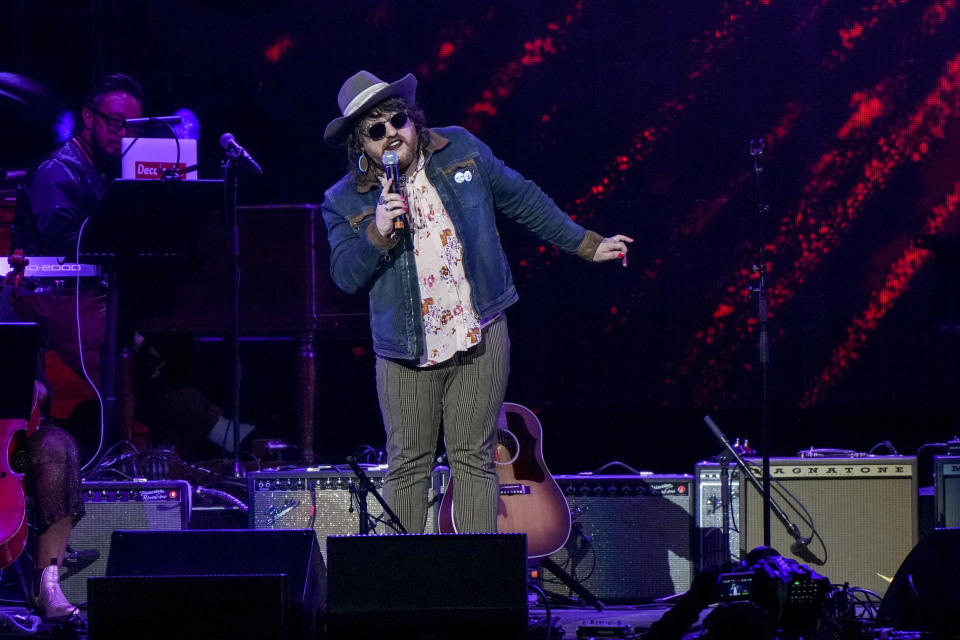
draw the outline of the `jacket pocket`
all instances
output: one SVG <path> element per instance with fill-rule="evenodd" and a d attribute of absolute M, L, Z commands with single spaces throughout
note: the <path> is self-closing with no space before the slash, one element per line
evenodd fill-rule
<path fill-rule="evenodd" d="M 366 209 L 361 213 L 351 217 L 348 219 L 348 223 L 355 233 L 359 234 L 364 225 L 364 222 L 374 217 L 376 212 L 375 207 L 371 209 Z"/>
<path fill-rule="evenodd" d="M 465 211 L 486 206 L 490 199 L 489 190 L 477 165 L 474 157 L 469 157 L 446 166 L 442 171 L 445 181 L 460 205 Z"/>

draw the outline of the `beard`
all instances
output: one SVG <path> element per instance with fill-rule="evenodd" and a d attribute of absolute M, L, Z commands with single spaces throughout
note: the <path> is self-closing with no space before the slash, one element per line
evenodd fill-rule
<path fill-rule="evenodd" d="M 394 151 L 398 157 L 398 167 L 401 172 L 406 172 L 411 166 L 415 166 L 416 162 L 416 148 L 406 140 L 400 138 L 401 145 L 390 148 L 389 144 L 385 147 L 385 151 Z"/>

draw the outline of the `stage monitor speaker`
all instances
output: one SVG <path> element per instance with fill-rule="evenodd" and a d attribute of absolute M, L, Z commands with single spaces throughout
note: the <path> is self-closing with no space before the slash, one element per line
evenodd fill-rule
<path fill-rule="evenodd" d="M 554 477 L 566 496 L 572 515 L 572 530 L 565 546 L 549 557 L 598 598 L 607 603 L 642 602 L 686 591 L 691 584 L 693 573 L 691 538 L 693 516 L 691 495 L 693 476 L 682 475 L 562 475 Z M 567 586 L 552 580 L 548 570 L 542 572 L 545 589 L 566 596 L 574 596 Z"/>
<path fill-rule="evenodd" d="M 84 481 L 81 486 L 81 495 L 86 515 L 74 526 L 69 539 L 70 552 L 65 559 L 61 576 L 62 591 L 72 603 L 81 603 L 87 601 L 87 578 L 105 575 L 109 557 L 111 536 L 115 530 L 179 530 L 185 528 L 189 520 L 191 491 L 188 482 L 171 480 L 138 482 Z"/>
<path fill-rule="evenodd" d="M 723 544 L 723 517 L 724 513 L 721 466 L 715 462 L 702 462 L 695 465 L 695 473 L 697 481 L 696 502 L 696 523 L 697 565 L 701 570 L 713 567 L 719 567 L 727 562 L 739 562 L 740 558 L 739 508 L 740 500 L 740 472 L 736 464 L 729 465 L 727 478 L 730 494 L 730 504 L 727 512 L 729 543 L 725 554 Z"/>
<path fill-rule="evenodd" d="M 888 624 L 898 629 L 928 632 L 940 634 L 955 634 L 957 625 L 956 608 L 960 600 L 960 528 L 944 528 L 935 530 L 923 539 L 908 555 L 899 568 L 879 607 L 878 618 L 882 624 Z"/>
<path fill-rule="evenodd" d="M 960 456 L 934 456 L 935 489 L 934 489 L 936 509 L 935 527 L 960 527 Z"/>
<path fill-rule="evenodd" d="M 351 487 L 356 481 L 351 469 L 336 470 L 331 468 L 316 470 L 259 471 L 248 474 L 248 494 L 250 498 L 249 520 L 251 529 L 270 529 L 311 528 L 316 532 L 323 556 L 327 558 L 326 543 L 328 536 L 359 534 L 360 524 Z M 438 467 L 434 470 L 426 498 L 431 506 L 428 510 L 425 533 L 437 533 L 436 514 L 450 473 L 446 467 Z M 386 467 L 382 465 L 363 469 L 382 496 Z M 372 494 L 367 494 L 366 504 L 370 515 L 376 518 L 382 515 L 382 509 Z M 377 527 L 375 533 L 390 533 L 384 524 Z"/>
<path fill-rule="evenodd" d="M 420 535 L 412 534 L 381 536 L 331 536 L 328 541 L 327 640 L 381 637 L 385 638 L 449 640 L 491 638 L 526 640 L 528 620 L 527 602 L 526 539 L 522 534 L 488 534 Z"/>
<path fill-rule="evenodd" d="M 890 579 L 918 540 L 918 518 L 917 460 L 914 456 L 853 458 L 772 458 L 770 462 L 771 496 L 797 526 L 803 536 L 811 535 L 807 512 L 814 522 L 816 532 L 808 546 L 797 545 L 775 514 L 771 512 L 771 546 L 784 556 L 807 566 L 836 583 L 865 588 L 883 597 Z M 741 525 L 740 546 L 743 553 L 763 544 L 763 499 L 757 489 L 741 481 L 740 497 Z M 760 460 L 751 458 L 748 462 L 760 479 Z M 807 510 L 798 509 L 797 501 Z"/>
<path fill-rule="evenodd" d="M 271 589 L 282 583 L 271 580 L 249 581 L 250 576 L 284 576 L 282 593 L 266 594 L 264 599 L 276 603 L 280 597 L 287 604 L 285 624 L 295 638 L 315 638 L 317 620 L 324 598 L 325 570 L 314 532 L 308 529 L 271 531 L 236 530 L 116 531 L 113 535 L 106 577 L 90 579 L 90 629 L 113 628 L 112 615 L 125 606 L 135 610 L 126 620 L 139 619 L 141 624 L 164 625 L 172 637 L 184 637 L 181 620 L 191 620 L 207 615 L 225 619 L 250 617 L 252 613 L 240 607 L 256 589 L 255 584 L 267 584 Z M 159 578 L 168 585 L 195 585 L 188 588 L 195 590 L 203 583 L 200 577 L 218 576 L 225 591 L 219 599 L 200 598 L 184 605 L 183 594 L 152 589 L 148 583 Z M 106 586 L 93 586 L 96 581 L 111 582 Z M 131 584 L 126 598 L 122 585 Z M 148 600 L 137 599 L 149 593 L 154 595 Z M 210 610 L 211 602 L 216 603 L 216 610 Z"/>

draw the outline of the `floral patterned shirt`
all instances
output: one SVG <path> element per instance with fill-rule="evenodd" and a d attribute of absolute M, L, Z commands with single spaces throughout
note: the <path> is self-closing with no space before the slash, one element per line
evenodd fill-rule
<path fill-rule="evenodd" d="M 409 208 L 409 221 L 420 290 L 423 327 L 425 336 L 425 349 L 420 361 L 420 366 L 436 365 L 450 359 L 459 351 L 466 351 L 481 341 L 481 323 L 471 303 L 470 286 L 463 267 L 463 249 L 450 218 L 436 190 L 423 171 L 424 161 L 421 157 L 415 174 L 408 180 L 406 189 Z"/>

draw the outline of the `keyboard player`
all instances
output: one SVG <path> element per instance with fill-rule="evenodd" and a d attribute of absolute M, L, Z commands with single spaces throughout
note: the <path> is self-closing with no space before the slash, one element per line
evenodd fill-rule
<path fill-rule="evenodd" d="M 141 116 L 143 92 L 139 84 L 129 76 L 115 75 L 100 80 L 82 104 L 79 132 L 48 156 L 35 171 L 31 183 L 18 194 L 13 223 L 11 250 L 22 249 L 26 255 L 76 257 L 78 237 L 84 220 L 94 214 L 112 179 L 119 175 L 120 140 L 126 129 L 126 119 Z M 68 619 L 77 615 L 77 609 L 66 599 L 59 585 L 59 573 L 72 527 L 84 513 L 80 492 L 80 454 L 75 440 L 65 430 L 45 424 L 30 438 L 26 485 L 33 502 L 32 523 L 38 533 L 35 576 L 31 586 L 32 601 L 46 619 Z M 19 296 L 14 309 L 20 320 L 39 323 L 46 336 L 48 344 L 70 368 L 96 385 L 100 383 L 106 312 L 106 295 L 98 279 L 80 279 L 79 290 L 50 295 Z"/>
<path fill-rule="evenodd" d="M 102 78 L 87 96 L 80 111 L 79 129 L 73 137 L 50 154 L 35 171 L 31 183 L 19 193 L 14 216 L 11 249 L 23 249 L 27 256 L 64 256 L 68 262 L 77 262 L 77 241 L 84 221 L 94 215 L 112 180 L 119 176 L 122 137 L 127 133 L 126 119 L 141 117 L 143 90 L 133 78 L 119 74 Z M 53 434 L 50 443 L 32 442 L 26 485 L 34 494 L 36 526 L 39 532 L 37 560 L 38 577 L 34 585 L 34 597 L 39 609 L 47 618 L 67 618 L 76 612 L 59 588 L 58 574 L 71 529 L 81 515 L 79 456 L 76 443 L 64 430 L 50 427 L 37 432 Z M 64 289 L 47 295 L 23 295 L 18 298 L 14 308 L 20 320 L 39 323 L 45 334 L 48 348 L 52 348 L 70 368 L 99 387 L 106 320 L 106 293 L 99 278 L 65 278 Z M 193 459 L 206 436 L 227 423 L 220 410 L 192 387 L 173 388 L 148 371 L 144 392 L 151 397 L 143 405 L 163 408 L 156 418 L 141 415 L 155 444 L 173 444 L 182 458 Z"/>

